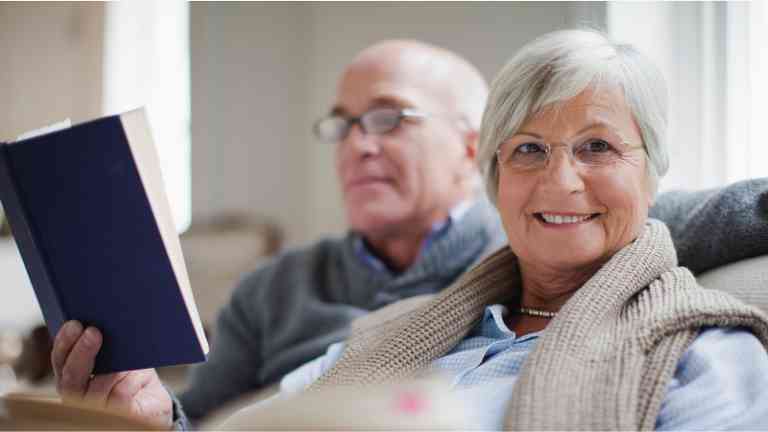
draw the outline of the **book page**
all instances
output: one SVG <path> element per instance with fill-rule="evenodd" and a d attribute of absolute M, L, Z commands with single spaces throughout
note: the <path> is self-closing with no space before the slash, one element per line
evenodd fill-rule
<path fill-rule="evenodd" d="M 177 232 L 173 220 L 169 202 L 166 196 L 158 156 L 152 140 L 148 122 L 143 107 L 120 115 L 121 121 L 134 157 L 140 177 L 145 186 L 150 205 L 168 254 L 190 317 L 203 350 L 207 354 L 209 349 L 192 291 Z"/>
<path fill-rule="evenodd" d="M 30 131 L 20 135 L 16 139 L 16 141 L 20 141 L 58 131 L 72 127 L 71 126 L 71 121 L 68 117 L 67 119 L 47 126 Z"/>

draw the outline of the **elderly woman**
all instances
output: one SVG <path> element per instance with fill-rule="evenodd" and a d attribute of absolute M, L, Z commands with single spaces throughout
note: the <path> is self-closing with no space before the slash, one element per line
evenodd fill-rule
<path fill-rule="evenodd" d="M 629 46 L 612 44 L 603 35 L 588 31 L 562 31 L 545 35 L 524 47 L 495 78 L 481 128 L 479 159 L 485 173 L 488 194 L 498 208 L 509 242 L 435 298 L 397 303 L 357 322 L 347 343 L 330 347 L 327 354 L 286 377 L 281 385 L 286 392 L 340 385 L 368 385 L 438 370 L 451 375 L 455 389 L 475 414 L 475 427 L 525 429 L 707 429 L 768 427 L 768 321 L 765 315 L 723 293 L 701 289 L 688 269 L 679 267 L 667 227 L 647 217 L 660 178 L 667 171 L 668 161 L 664 140 L 666 124 L 666 91 L 661 74 L 641 55 Z"/>

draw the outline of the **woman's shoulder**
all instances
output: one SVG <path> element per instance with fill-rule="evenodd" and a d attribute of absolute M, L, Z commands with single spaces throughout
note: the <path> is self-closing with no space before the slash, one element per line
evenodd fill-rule
<path fill-rule="evenodd" d="M 686 370 L 691 369 L 702 371 L 702 366 L 708 366 L 708 369 L 730 369 L 731 366 L 738 365 L 738 370 L 750 365 L 746 361 L 751 358 L 757 361 L 753 365 L 768 368 L 768 354 L 765 347 L 758 337 L 747 328 L 743 327 L 726 327 L 714 326 L 712 327 L 704 327 L 688 348 L 681 359 L 678 369 Z M 685 368 L 688 364 L 698 366 L 695 368 Z"/>
<path fill-rule="evenodd" d="M 741 381 L 748 385 L 747 378 L 754 375 L 764 376 L 763 381 L 768 382 L 768 353 L 765 346 L 749 329 L 742 327 L 704 327 L 680 359 L 674 378 L 680 386 L 687 385 L 702 379 L 713 381 L 730 381 L 734 383 Z"/>
<path fill-rule="evenodd" d="M 707 289 L 701 286 L 689 270 L 683 267 L 674 267 L 661 273 L 642 290 L 626 303 L 625 309 L 627 317 L 635 320 L 638 331 L 631 336 L 646 344 L 653 345 L 672 329 L 688 328 L 695 331 L 712 328 L 730 328 L 736 325 L 744 327 L 744 331 L 753 332 L 759 341 L 764 341 L 768 347 L 768 315 L 760 308 L 746 302 L 727 292 L 716 289 Z M 707 336 L 703 340 L 709 340 L 711 336 Z"/>
<path fill-rule="evenodd" d="M 397 322 L 404 316 L 427 304 L 431 300 L 435 298 L 434 294 L 424 294 L 403 299 L 360 317 L 354 320 L 351 325 L 353 333 L 361 333 L 379 329 L 392 323 Z"/>
<path fill-rule="evenodd" d="M 657 429 L 748 428 L 768 426 L 768 352 L 760 340 L 748 329 L 741 327 L 704 327 L 681 358 L 671 381 L 657 421 Z"/>

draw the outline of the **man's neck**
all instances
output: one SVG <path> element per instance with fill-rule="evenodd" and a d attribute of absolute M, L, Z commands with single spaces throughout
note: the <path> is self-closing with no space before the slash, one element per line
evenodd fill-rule
<path fill-rule="evenodd" d="M 385 236 L 379 237 L 371 236 L 365 238 L 366 243 L 384 263 L 388 268 L 398 273 L 403 271 L 408 268 L 415 262 L 419 255 L 426 239 L 429 234 L 429 230 L 397 236 Z"/>
<path fill-rule="evenodd" d="M 377 234 L 369 234 L 364 236 L 366 244 L 389 269 L 397 273 L 404 271 L 415 263 L 438 225 L 448 222 L 454 211 L 458 211 L 457 217 L 461 217 L 466 210 L 465 204 L 469 205 L 469 200 L 462 200 L 454 205 L 449 211 L 439 212 L 424 223 L 411 225 L 413 229 Z"/>

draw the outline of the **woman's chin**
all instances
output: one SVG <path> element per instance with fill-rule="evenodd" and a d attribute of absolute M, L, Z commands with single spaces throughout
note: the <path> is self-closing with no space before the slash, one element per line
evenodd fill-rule
<path fill-rule="evenodd" d="M 551 247 L 543 249 L 537 255 L 539 263 L 545 263 L 546 267 L 563 271 L 580 271 L 604 264 L 605 251 L 601 248 L 588 245 L 580 244 L 576 245 L 564 243 L 555 247 Z"/>

